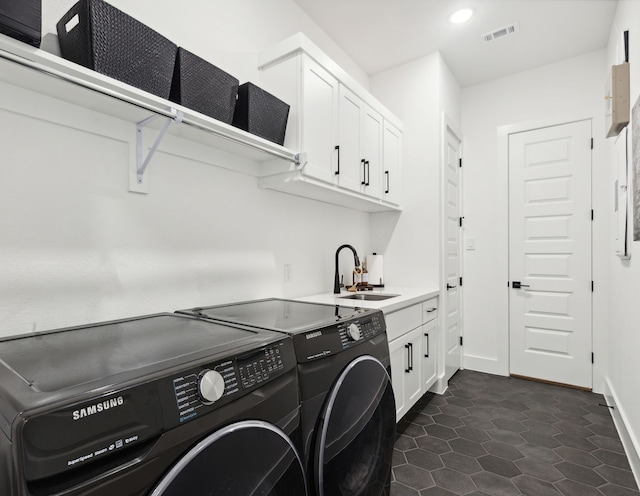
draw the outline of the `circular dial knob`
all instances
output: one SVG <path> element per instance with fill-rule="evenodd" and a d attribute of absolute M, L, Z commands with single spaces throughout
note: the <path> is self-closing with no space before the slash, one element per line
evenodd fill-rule
<path fill-rule="evenodd" d="M 360 339 L 361 339 L 362 335 L 361 336 L 361 331 L 358 325 L 354 323 L 351 323 L 347 329 L 347 334 L 352 340 L 356 341 Z"/>
<path fill-rule="evenodd" d="M 212 370 L 206 370 L 201 373 L 198 386 L 199 392 L 204 402 L 208 403 L 212 403 L 218 400 L 224 394 L 225 384 L 222 375 L 216 371 Z"/>

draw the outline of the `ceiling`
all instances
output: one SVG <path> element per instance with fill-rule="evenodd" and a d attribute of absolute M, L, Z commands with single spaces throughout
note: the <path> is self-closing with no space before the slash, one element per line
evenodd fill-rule
<path fill-rule="evenodd" d="M 439 51 L 461 86 L 469 86 L 607 47 L 617 0 L 293 0 L 370 75 L 427 55 Z M 494 31 L 518 21 L 518 32 L 486 43 L 481 36 Z M 449 22 L 450 14 L 462 7 L 471 7 L 475 15 L 465 24 L 456 25 Z"/>

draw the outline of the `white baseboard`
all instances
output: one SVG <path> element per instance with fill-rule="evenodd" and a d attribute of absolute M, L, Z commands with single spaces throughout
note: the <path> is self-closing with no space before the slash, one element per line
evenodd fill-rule
<path fill-rule="evenodd" d="M 637 482 L 640 487 L 640 440 L 637 439 L 632 431 L 628 427 L 628 421 L 623 408 L 617 400 L 617 396 L 608 379 L 605 379 L 605 389 L 604 394 L 607 405 L 613 407 L 610 412 L 624 448 L 632 471 Z"/>
<path fill-rule="evenodd" d="M 440 376 L 439 375 L 435 383 L 429 388 L 429 392 L 431 392 L 437 394 L 444 394 L 446 391 L 448 387 L 448 380 L 445 379 L 444 374 Z"/>
<path fill-rule="evenodd" d="M 496 359 L 469 355 L 464 355 L 463 359 L 464 369 L 487 373 L 495 375 L 508 376 L 509 374 L 508 369 Z"/>

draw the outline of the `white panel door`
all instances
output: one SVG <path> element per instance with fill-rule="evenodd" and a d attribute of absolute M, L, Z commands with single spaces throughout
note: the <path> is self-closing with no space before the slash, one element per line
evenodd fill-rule
<path fill-rule="evenodd" d="M 302 95 L 303 100 L 302 121 L 302 141 L 300 145 L 300 151 L 307 153 L 306 173 L 318 179 L 331 183 L 336 182 L 337 154 L 336 148 L 337 142 L 338 100 L 338 81 L 318 65 L 306 56 L 303 63 L 303 86 Z"/>
<path fill-rule="evenodd" d="M 587 388 L 592 386 L 592 344 L 591 213 L 591 121 L 572 123 L 514 134 L 509 136 L 509 234 L 510 246 L 509 269 L 511 286 L 510 295 L 510 374 Z"/>
<path fill-rule="evenodd" d="M 394 126 L 385 120 L 383 128 L 383 179 L 382 190 L 384 194 L 383 199 L 388 202 L 398 205 L 401 203 L 402 184 L 400 175 L 401 171 L 402 139 L 402 133 Z"/>
<path fill-rule="evenodd" d="M 446 133 L 445 166 L 445 198 L 446 274 L 447 288 L 443 304 L 444 316 L 445 364 L 445 379 L 448 380 L 461 366 L 461 353 L 460 338 L 462 334 L 460 311 L 461 298 L 460 279 L 461 273 L 460 244 L 460 219 L 461 213 L 460 196 L 460 151 L 461 143 L 458 137 L 447 127 Z"/>
<path fill-rule="evenodd" d="M 361 144 L 362 126 L 362 115 L 364 104 L 362 100 L 344 86 L 340 84 L 339 119 L 338 127 L 339 161 L 339 169 L 336 169 L 339 186 L 355 191 L 360 191 L 365 177 L 363 153 Z"/>
<path fill-rule="evenodd" d="M 363 109 L 362 136 L 362 144 L 363 156 L 365 160 L 365 176 L 361 191 L 372 197 L 378 198 L 382 198 L 382 165 L 383 159 L 382 155 L 383 149 L 382 141 L 383 137 L 383 119 L 381 115 L 366 104 Z"/>

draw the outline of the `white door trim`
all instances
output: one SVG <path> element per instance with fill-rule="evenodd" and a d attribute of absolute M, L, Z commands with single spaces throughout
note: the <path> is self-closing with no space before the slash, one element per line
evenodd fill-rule
<path fill-rule="evenodd" d="M 508 193 L 509 135 L 521 132 L 586 120 L 597 122 L 592 116 L 561 115 L 555 117 L 509 124 L 497 127 L 497 146 L 498 174 L 496 180 L 496 190 L 501 196 L 502 209 L 499 209 L 499 217 L 495 219 L 499 226 L 504 226 L 499 231 L 499 237 L 496 241 L 499 258 L 505 262 L 498 267 L 498 276 L 504 280 L 504 291 L 495 297 L 499 299 L 499 314 L 496 319 L 501 323 L 497 334 L 504 339 L 497 340 L 496 346 L 497 360 L 493 363 L 496 369 L 487 370 L 491 364 L 483 363 L 479 370 L 502 375 L 509 375 L 509 289 L 507 285 L 509 280 L 508 263 L 509 248 L 508 213 Z M 601 392 L 601 385 L 604 380 L 604 357 L 598 362 L 598 349 L 596 343 L 602 342 L 600 335 L 602 331 L 592 320 L 592 336 L 596 358 L 596 363 L 593 369 L 593 392 Z M 598 284 L 596 280 L 596 291 L 593 297 L 594 302 L 593 309 L 595 310 L 598 298 Z M 592 171 L 599 167 L 595 154 L 592 160 Z M 608 212 L 596 212 L 596 216 L 600 215 L 603 219 L 608 216 Z M 592 255 L 595 248 L 595 240 L 592 235 Z M 473 364 L 469 363 L 468 356 L 465 361 L 473 369 Z M 596 137 L 598 132 L 594 129 L 594 138 L 598 141 Z M 593 266 L 591 272 L 596 276 Z"/>
<path fill-rule="evenodd" d="M 460 141 L 462 150 L 463 144 L 462 133 L 446 114 L 442 111 L 441 115 L 440 138 L 440 175 L 439 179 L 440 189 L 439 216 L 440 226 L 440 281 L 438 323 L 438 334 L 437 381 L 431 391 L 441 394 L 447 389 L 448 382 L 445 378 L 445 348 L 446 310 L 445 306 L 446 296 L 447 276 L 446 272 L 447 262 L 446 256 L 447 240 L 445 175 L 445 169 L 447 165 L 447 129 Z M 460 290 L 460 298 L 459 323 L 462 336 L 464 332 L 463 311 L 463 292 Z M 463 212 L 462 196 L 463 181 L 461 172 L 459 189 L 460 211 Z M 464 368 L 464 348 L 461 352 L 461 368 Z M 461 265 L 460 269 L 462 274 L 463 253 L 461 249 L 460 254 Z"/>

